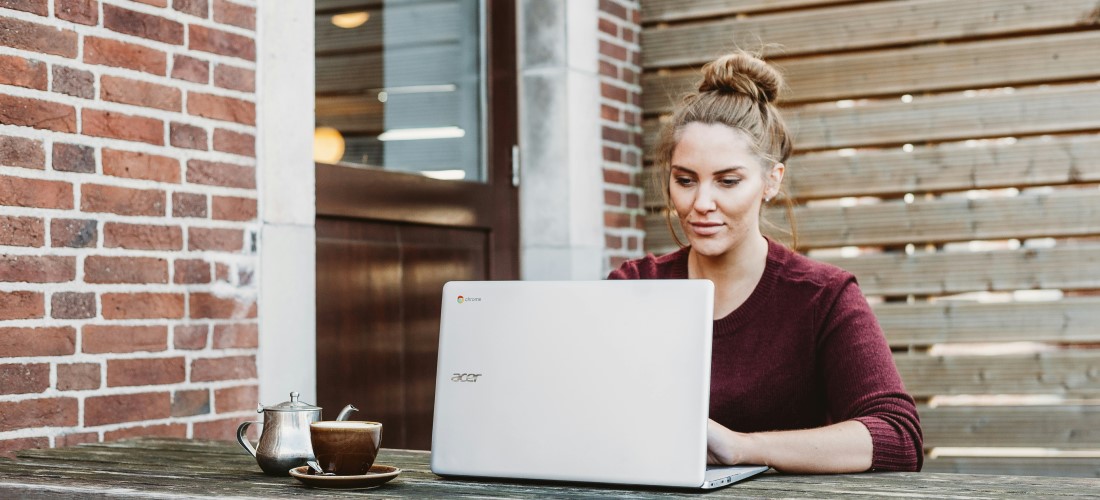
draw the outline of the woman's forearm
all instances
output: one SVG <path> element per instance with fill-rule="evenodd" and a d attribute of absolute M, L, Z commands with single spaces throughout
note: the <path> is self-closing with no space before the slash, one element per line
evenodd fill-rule
<path fill-rule="evenodd" d="M 869 470 L 872 464 L 873 445 L 870 433 L 864 425 L 857 421 L 847 421 L 815 429 L 755 433 L 736 433 L 711 420 L 708 425 L 708 443 L 709 461 L 731 465 L 740 464 L 756 464 L 767 465 L 782 472 L 799 473 L 834 473 L 861 472 Z"/>

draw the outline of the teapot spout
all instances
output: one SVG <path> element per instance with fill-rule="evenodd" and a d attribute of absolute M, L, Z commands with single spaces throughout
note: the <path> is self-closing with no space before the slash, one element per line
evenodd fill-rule
<path fill-rule="evenodd" d="M 342 421 L 347 420 L 350 415 L 352 411 L 358 411 L 358 408 L 354 407 L 353 405 L 349 404 L 343 408 L 336 418 L 337 421 Z"/>

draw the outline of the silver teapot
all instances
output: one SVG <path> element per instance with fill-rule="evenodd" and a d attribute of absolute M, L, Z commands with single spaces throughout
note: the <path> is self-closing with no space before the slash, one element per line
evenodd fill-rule
<path fill-rule="evenodd" d="M 243 422 L 237 429 L 237 441 L 256 459 L 263 472 L 269 475 L 286 476 L 290 469 L 304 465 L 315 458 L 310 439 L 310 423 L 320 421 L 322 408 L 298 401 L 299 392 L 290 392 L 290 400 L 273 406 L 258 405 L 257 412 L 264 414 L 263 427 L 258 445 L 254 447 L 244 435 L 251 424 L 262 423 L 258 421 Z M 358 410 L 350 404 L 343 408 L 336 420 L 346 420 L 352 411 Z"/>

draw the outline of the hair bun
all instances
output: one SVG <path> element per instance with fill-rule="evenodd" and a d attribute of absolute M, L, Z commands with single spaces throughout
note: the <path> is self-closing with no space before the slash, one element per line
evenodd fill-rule
<path fill-rule="evenodd" d="M 784 79 L 777 69 L 757 57 L 745 52 L 734 52 L 714 60 L 703 67 L 703 79 L 698 88 L 698 92 L 741 93 L 763 102 L 775 102 L 779 96 Z"/>

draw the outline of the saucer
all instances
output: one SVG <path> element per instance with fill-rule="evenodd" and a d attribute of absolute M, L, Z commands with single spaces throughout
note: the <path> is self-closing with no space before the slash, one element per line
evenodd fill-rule
<path fill-rule="evenodd" d="M 392 480 L 400 474 L 402 470 L 395 467 L 376 464 L 372 466 L 367 474 L 350 476 L 335 476 L 315 475 L 310 472 L 308 466 L 302 466 L 288 470 L 290 475 L 309 486 L 323 488 L 366 488 L 378 486 Z"/>

